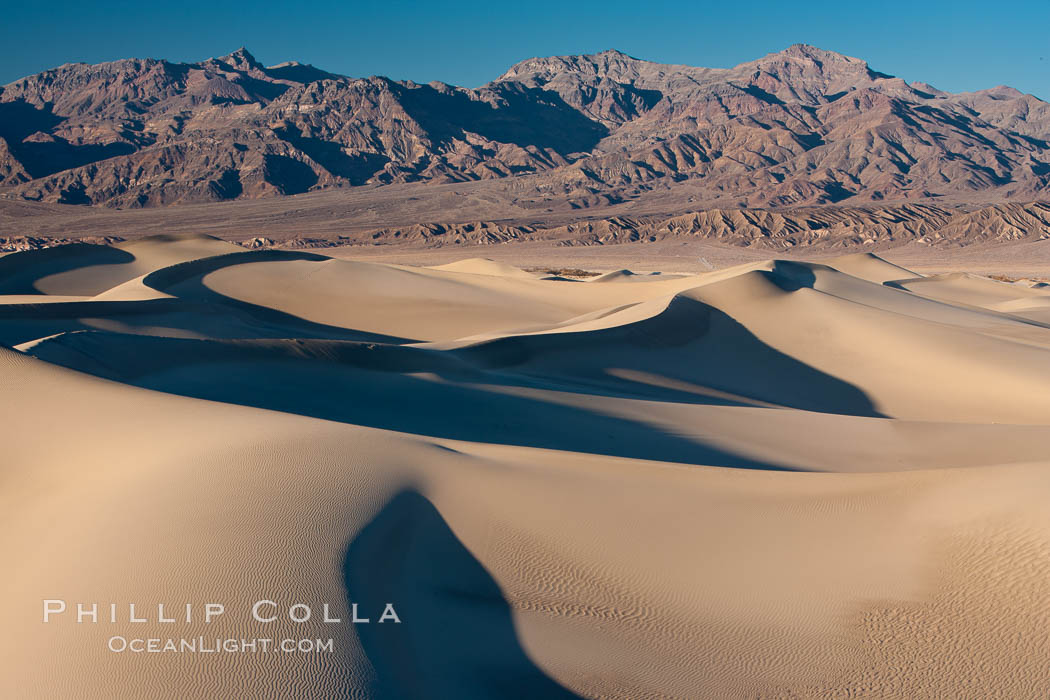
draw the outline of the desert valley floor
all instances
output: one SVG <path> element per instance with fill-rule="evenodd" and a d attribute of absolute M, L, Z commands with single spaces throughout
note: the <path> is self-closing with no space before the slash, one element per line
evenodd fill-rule
<path fill-rule="evenodd" d="M 1011 264 L 1029 281 L 1006 282 L 948 269 L 943 261 L 855 254 L 812 262 L 746 253 L 645 261 L 596 257 L 572 262 L 605 274 L 576 278 L 448 252 L 436 267 L 407 255 L 395 263 L 353 249 L 252 251 L 214 238 L 188 235 L 50 248 L 0 256 L 0 424 L 3 428 L 0 553 L 7 565 L 0 587 L 9 633 L 0 642 L 4 697 L 703 698 L 1036 698 L 1050 686 L 1050 289 L 1023 256 Z M 112 654 L 106 641 L 114 635 L 335 638 L 333 654 Z M 40 622 L 41 599 L 176 605 L 224 600 L 230 612 L 209 624 L 113 623 Z M 234 610 L 261 599 L 330 607 L 344 621 L 354 603 L 374 618 L 392 601 L 402 623 L 355 625 L 280 619 L 259 630 Z"/>

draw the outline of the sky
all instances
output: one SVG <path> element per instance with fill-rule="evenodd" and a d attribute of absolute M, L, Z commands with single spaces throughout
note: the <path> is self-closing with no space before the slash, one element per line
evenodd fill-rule
<path fill-rule="evenodd" d="M 646 60 L 712 67 L 729 67 L 802 42 L 864 59 L 875 70 L 957 93 L 1005 84 L 1050 101 L 1050 0 L 862 2 L 857 0 L 673 2 L 662 0 L 563 0 L 428 2 L 417 0 L 223 3 L 189 1 L 173 3 L 113 0 L 32 2 L 0 0 L 0 85 L 66 62 L 99 62 L 130 57 L 149 57 L 191 62 L 229 53 L 243 45 L 266 66 L 293 59 L 353 77 L 380 75 L 423 83 L 436 80 L 472 88 L 493 79 L 514 63 L 535 56 L 593 53 L 612 48 Z"/>

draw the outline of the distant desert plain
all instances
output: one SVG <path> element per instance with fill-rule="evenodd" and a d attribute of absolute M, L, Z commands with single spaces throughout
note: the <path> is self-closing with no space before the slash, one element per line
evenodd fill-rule
<path fill-rule="evenodd" d="M 1050 107 L 1006 88 L 957 96 L 874 72 L 859 60 L 799 45 L 730 70 L 657 65 L 617 53 L 527 60 L 478 90 L 338 76 L 294 63 L 264 68 L 245 51 L 196 64 L 139 61 L 67 66 L 5 86 L 0 96 L 0 379 L 2 604 L 7 634 L 0 636 L 0 697 L 59 698 L 776 698 L 1045 698 L 1050 690 L 1050 266 Z"/>

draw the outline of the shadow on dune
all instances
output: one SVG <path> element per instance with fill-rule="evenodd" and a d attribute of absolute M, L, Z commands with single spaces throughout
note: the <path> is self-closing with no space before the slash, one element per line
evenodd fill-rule
<path fill-rule="evenodd" d="M 401 358 L 369 359 L 373 352 L 366 343 L 331 350 L 331 354 L 360 363 L 357 367 L 302 354 L 295 341 L 258 342 L 242 349 L 223 347 L 217 342 L 95 332 L 68 335 L 41 343 L 29 353 L 43 360 L 105 378 L 172 394 L 272 410 L 350 424 L 440 438 L 730 468 L 786 471 L 793 467 L 748 458 L 705 443 L 703 439 L 595 409 L 558 403 L 548 397 L 509 393 L 516 385 L 474 385 L 450 383 L 455 378 L 477 381 L 484 376 L 455 369 L 446 372 L 447 381 L 392 370 L 391 363 L 410 371 L 413 352 Z"/>
<path fill-rule="evenodd" d="M 42 342 L 31 351 L 41 359 L 159 391 L 425 436 L 691 464 L 758 469 L 782 469 L 786 466 L 752 459 L 717 448 L 699 425 L 647 421 L 622 404 L 597 402 L 588 396 L 624 397 L 685 404 L 769 404 L 824 412 L 879 416 L 863 391 L 769 347 L 727 315 L 695 299 L 677 296 L 663 312 L 649 319 L 601 330 L 509 337 L 451 351 L 370 343 L 293 339 L 230 341 L 174 339 L 103 332 L 69 334 Z"/>
<path fill-rule="evenodd" d="M 382 699 L 467 700 L 484 698 L 573 700 L 579 697 L 554 681 L 532 662 L 518 641 L 511 610 L 497 583 L 456 537 L 435 507 L 416 491 L 404 491 L 394 497 L 349 545 L 344 562 L 344 579 L 350 604 L 355 603 L 373 622 L 354 626 L 362 645 L 376 673 L 374 696 Z M 388 602 L 394 606 L 402 623 L 377 623 L 378 614 Z"/>
<path fill-rule="evenodd" d="M 699 403 L 746 404 L 757 402 L 811 411 L 873 417 L 882 417 L 863 390 L 779 351 L 760 340 L 744 326 L 717 308 L 683 295 L 673 298 L 666 309 L 651 318 L 599 330 L 512 336 L 483 342 L 452 351 L 475 365 L 499 371 L 504 382 L 514 383 L 514 377 L 556 379 L 572 389 L 600 393 L 616 392 L 654 400 Z M 681 388 L 689 386 L 714 390 L 738 398 L 734 402 L 699 396 Z M 779 284 L 793 285 L 793 279 L 778 277 Z M 657 381 L 643 382 L 644 376 Z"/>
<path fill-rule="evenodd" d="M 178 263 L 154 271 L 145 276 L 142 281 L 145 286 L 167 293 L 174 285 L 203 276 L 223 268 L 246 263 L 284 261 L 308 261 L 321 262 L 331 259 L 326 256 L 307 252 L 270 249 L 266 250 L 248 250 L 222 254 Z"/>
<path fill-rule="evenodd" d="M 144 335 L 162 341 L 175 341 L 204 336 L 219 339 L 279 339 L 294 338 L 387 343 L 398 345 L 410 341 L 400 338 L 311 322 L 292 315 L 215 295 L 202 300 L 167 298 L 132 301 L 87 301 L 7 304 L 0 303 L 0 344 L 10 346 L 61 333 L 93 332 L 97 331 Z"/>
<path fill-rule="evenodd" d="M 145 275 L 142 280 L 145 286 L 161 292 L 175 294 L 174 298 L 135 300 L 93 300 L 66 302 L 0 304 L 0 343 L 10 346 L 63 332 L 90 331 L 105 327 L 136 333 L 135 327 L 162 336 L 194 336 L 200 333 L 219 338 L 287 338 L 328 339 L 397 344 L 414 342 L 410 339 L 313 322 L 288 313 L 228 297 L 211 290 L 201 281 L 204 275 L 223 268 L 246 263 L 290 260 L 327 261 L 329 257 L 300 251 L 263 250 L 230 253 L 176 263 Z M 52 248 L 16 253 L 0 258 L 0 294 L 29 294 L 45 296 L 33 286 L 41 278 L 75 269 L 135 261 L 135 256 L 121 249 L 101 245 L 70 244 Z"/>
<path fill-rule="evenodd" d="M 43 294 L 36 286 L 37 282 L 46 277 L 86 267 L 105 265 L 129 263 L 136 259 L 133 255 L 123 250 L 109 246 L 80 243 L 73 243 L 54 247 L 18 252 L 0 257 L 0 295 L 31 295 Z"/>
<path fill-rule="evenodd" d="M 175 343 L 204 336 L 211 339 L 230 340 L 259 340 L 286 339 L 290 334 L 303 338 L 326 338 L 325 334 L 303 324 L 291 327 L 263 321 L 246 314 L 237 313 L 228 308 L 200 302 L 190 302 L 175 298 L 132 301 L 103 301 L 0 304 L 0 344 L 12 347 L 30 341 L 60 334 L 116 333 L 126 336 L 150 338 L 160 343 Z M 341 338 L 366 341 L 373 336 L 341 328 Z M 161 352 L 170 348 L 160 345 Z"/>
<path fill-rule="evenodd" d="M 203 276 L 220 269 L 241 264 L 283 261 L 300 261 L 323 262 L 332 259 L 326 256 L 302 251 L 262 250 L 230 253 L 177 264 L 156 271 L 145 276 L 142 281 L 145 286 L 163 292 L 177 295 L 180 299 L 229 309 L 250 318 L 256 323 L 283 329 L 283 337 L 322 338 L 396 344 L 415 342 L 415 340 L 318 323 L 275 309 L 231 298 L 214 291 L 203 283 Z"/>
<path fill-rule="evenodd" d="M 763 270 L 757 271 L 784 291 L 794 292 L 802 288 L 813 288 L 816 282 L 816 276 L 811 266 L 804 264 L 786 260 L 774 260 L 772 270 L 768 271 Z"/>
<path fill-rule="evenodd" d="M 783 470 L 787 467 L 750 459 L 650 424 L 590 409 L 500 390 L 498 386 L 466 385 L 395 372 L 366 370 L 329 363 L 301 362 L 239 362 L 232 359 L 227 362 L 176 367 L 132 380 L 133 384 L 158 391 L 273 410 L 412 434 L 474 442 L 511 445 L 669 462 L 753 469 Z"/>
<path fill-rule="evenodd" d="M 683 292 L 655 315 L 599 329 L 505 337 L 451 350 L 406 346 L 404 339 L 311 322 L 288 313 L 221 295 L 203 284 L 206 273 L 240 263 L 287 260 L 326 261 L 327 256 L 295 251 L 245 251 L 182 263 L 149 274 L 142 281 L 151 288 L 180 295 L 175 299 L 132 302 L 86 302 L 0 307 L 1 329 L 19 334 L 67 323 L 85 326 L 89 317 L 111 317 L 108 330 L 66 334 L 40 342 L 29 351 L 42 360 L 164 392 L 424 436 L 681 463 L 752 469 L 793 469 L 722 450 L 701 425 L 644 416 L 645 405 L 595 401 L 592 397 L 631 398 L 682 404 L 767 405 L 862 416 L 880 416 L 862 390 L 769 346 L 724 312 Z M 205 340 L 128 334 L 136 309 L 181 318 L 180 323 L 207 320 L 219 334 L 254 333 L 252 340 Z M 812 284 L 810 269 L 788 264 L 775 275 L 781 285 Z"/>

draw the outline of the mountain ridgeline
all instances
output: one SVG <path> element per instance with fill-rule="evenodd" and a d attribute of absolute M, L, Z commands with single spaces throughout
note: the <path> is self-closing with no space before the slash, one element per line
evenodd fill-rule
<path fill-rule="evenodd" d="M 138 58 L 94 65 L 69 64 L 5 85 L 0 93 L 0 195 L 38 201 L 129 208 L 295 194 L 319 189 L 414 182 L 449 183 L 512 177 L 526 190 L 568 202 L 575 208 L 634 199 L 650 191 L 688 185 L 692 201 L 714 206 L 766 208 L 910 201 L 1033 201 L 1050 192 L 1050 104 L 1005 86 L 957 95 L 876 72 L 861 60 L 803 45 L 725 70 L 653 63 L 618 53 L 527 59 L 483 87 L 468 89 L 436 82 L 425 85 L 379 77 L 354 79 L 295 62 L 266 67 L 245 50 L 193 64 Z"/>

